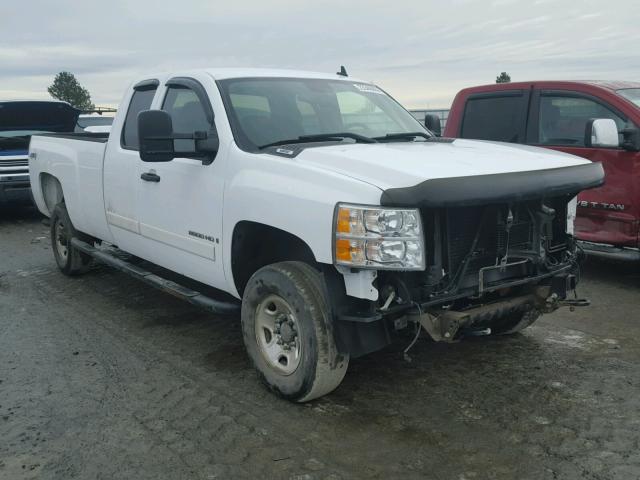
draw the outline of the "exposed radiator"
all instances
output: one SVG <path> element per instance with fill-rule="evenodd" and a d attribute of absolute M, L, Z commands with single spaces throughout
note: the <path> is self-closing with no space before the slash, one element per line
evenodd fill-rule
<path fill-rule="evenodd" d="M 471 262 L 466 273 L 476 273 L 481 268 L 486 266 L 495 265 L 497 259 L 505 255 L 507 248 L 507 235 L 506 226 L 508 211 L 508 206 L 484 206 L 486 207 L 452 208 L 446 210 L 446 240 L 444 245 L 447 249 L 448 271 L 455 273 L 470 252 L 480 224 L 481 229 Z M 519 206 L 512 207 L 513 222 L 510 229 L 508 243 L 509 251 L 524 250 L 530 250 L 533 246 L 534 225 L 530 216 L 524 207 Z"/>

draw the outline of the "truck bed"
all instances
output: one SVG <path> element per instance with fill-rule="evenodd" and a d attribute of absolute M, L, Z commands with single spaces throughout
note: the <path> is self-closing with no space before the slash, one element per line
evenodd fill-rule
<path fill-rule="evenodd" d="M 111 236 L 105 217 L 103 184 L 103 164 L 108 138 L 108 133 L 81 132 L 77 133 L 45 134 L 32 136 L 29 148 L 29 164 L 31 185 L 34 199 L 40 211 L 49 215 L 59 199 L 52 199 L 47 193 L 47 184 L 53 176 L 61 185 L 70 219 L 78 230 L 109 241 Z"/>

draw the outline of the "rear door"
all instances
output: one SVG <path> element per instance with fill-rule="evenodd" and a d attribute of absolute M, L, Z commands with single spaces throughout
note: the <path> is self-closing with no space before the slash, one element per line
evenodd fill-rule
<path fill-rule="evenodd" d="M 579 196 L 576 224 L 576 235 L 580 240 L 637 247 L 639 206 L 634 203 L 634 161 L 638 156 L 638 152 L 629 152 L 619 147 L 613 148 L 585 148 L 585 132 L 587 121 L 596 118 L 609 118 L 615 121 L 620 132 L 628 125 L 629 119 L 620 111 L 602 99 L 589 94 L 573 90 L 547 90 L 542 89 L 534 91 L 532 104 L 528 143 L 561 151 L 586 158 L 595 162 L 602 162 L 606 176 L 605 186 L 583 192 Z"/>
<path fill-rule="evenodd" d="M 524 143 L 526 138 L 527 116 L 530 94 L 530 88 L 521 88 L 470 94 L 467 98 L 464 108 L 459 134 L 460 138 L 488 140 L 515 143 Z"/>
<path fill-rule="evenodd" d="M 140 159 L 137 120 L 138 113 L 144 110 L 148 110 L 151 106 L 159 85 L 159 79 L 147 79 L 135 85 L 123 103 L 128 106 L 124 117 L 118 117 L 115 122 L 112 135 L 108 141 L 103 170 L 104 174 L 104 193 L 106 216 L 109 227 L 116 243 L 119 247 L 129 252 L 136 253 L 139 245 L 139 210 L 137 202 L 138 181 L 136 176 Z"/>

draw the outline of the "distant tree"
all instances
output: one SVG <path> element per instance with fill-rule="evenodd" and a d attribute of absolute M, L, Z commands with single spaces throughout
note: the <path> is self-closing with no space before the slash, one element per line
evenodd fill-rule
<path fill-rule="evenodd" d="M 63 71 L 56 75 L 52 84 L 48 87 L 48 91 L 51 96 L 56 99 L 68 102 L 73 106 L 81 110 L 90 110 L 94 108 L 89 91 L 81 86 L 73 74 L 69 72 Z"/>
<path fill-rule="evenodd" d="M 496 78 L 496 83 L 507 83 L 511 82 L 511 78 L 510 75 L 506 72 L 501 72 L 501 74 L 497 77 Z"/>

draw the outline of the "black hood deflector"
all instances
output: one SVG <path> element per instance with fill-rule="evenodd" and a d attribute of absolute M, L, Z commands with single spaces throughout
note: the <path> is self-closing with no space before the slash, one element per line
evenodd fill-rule
<path fill-rule="evenodd" d="M 0 131 L 23 130 L 39 130 L 51 132 L 74 132 L 78 117 L 81 111 L 76 109 L 67 103 L 51 101 L 9 101 L 7 102 L 0 102 Z"/>
<path fill-rule="evenodd" d="M 381 194 L 381 206 L 433 208 L 471 206 L 522 201 L 566 195 L 575 195 L 580 191 L 604 185 L 604 171 L 601 163 L 590 163 L 581 165 L 531 171 L 495 174 L 433 179 L 427 180 L 411 187 L 387 189 Z"/>

